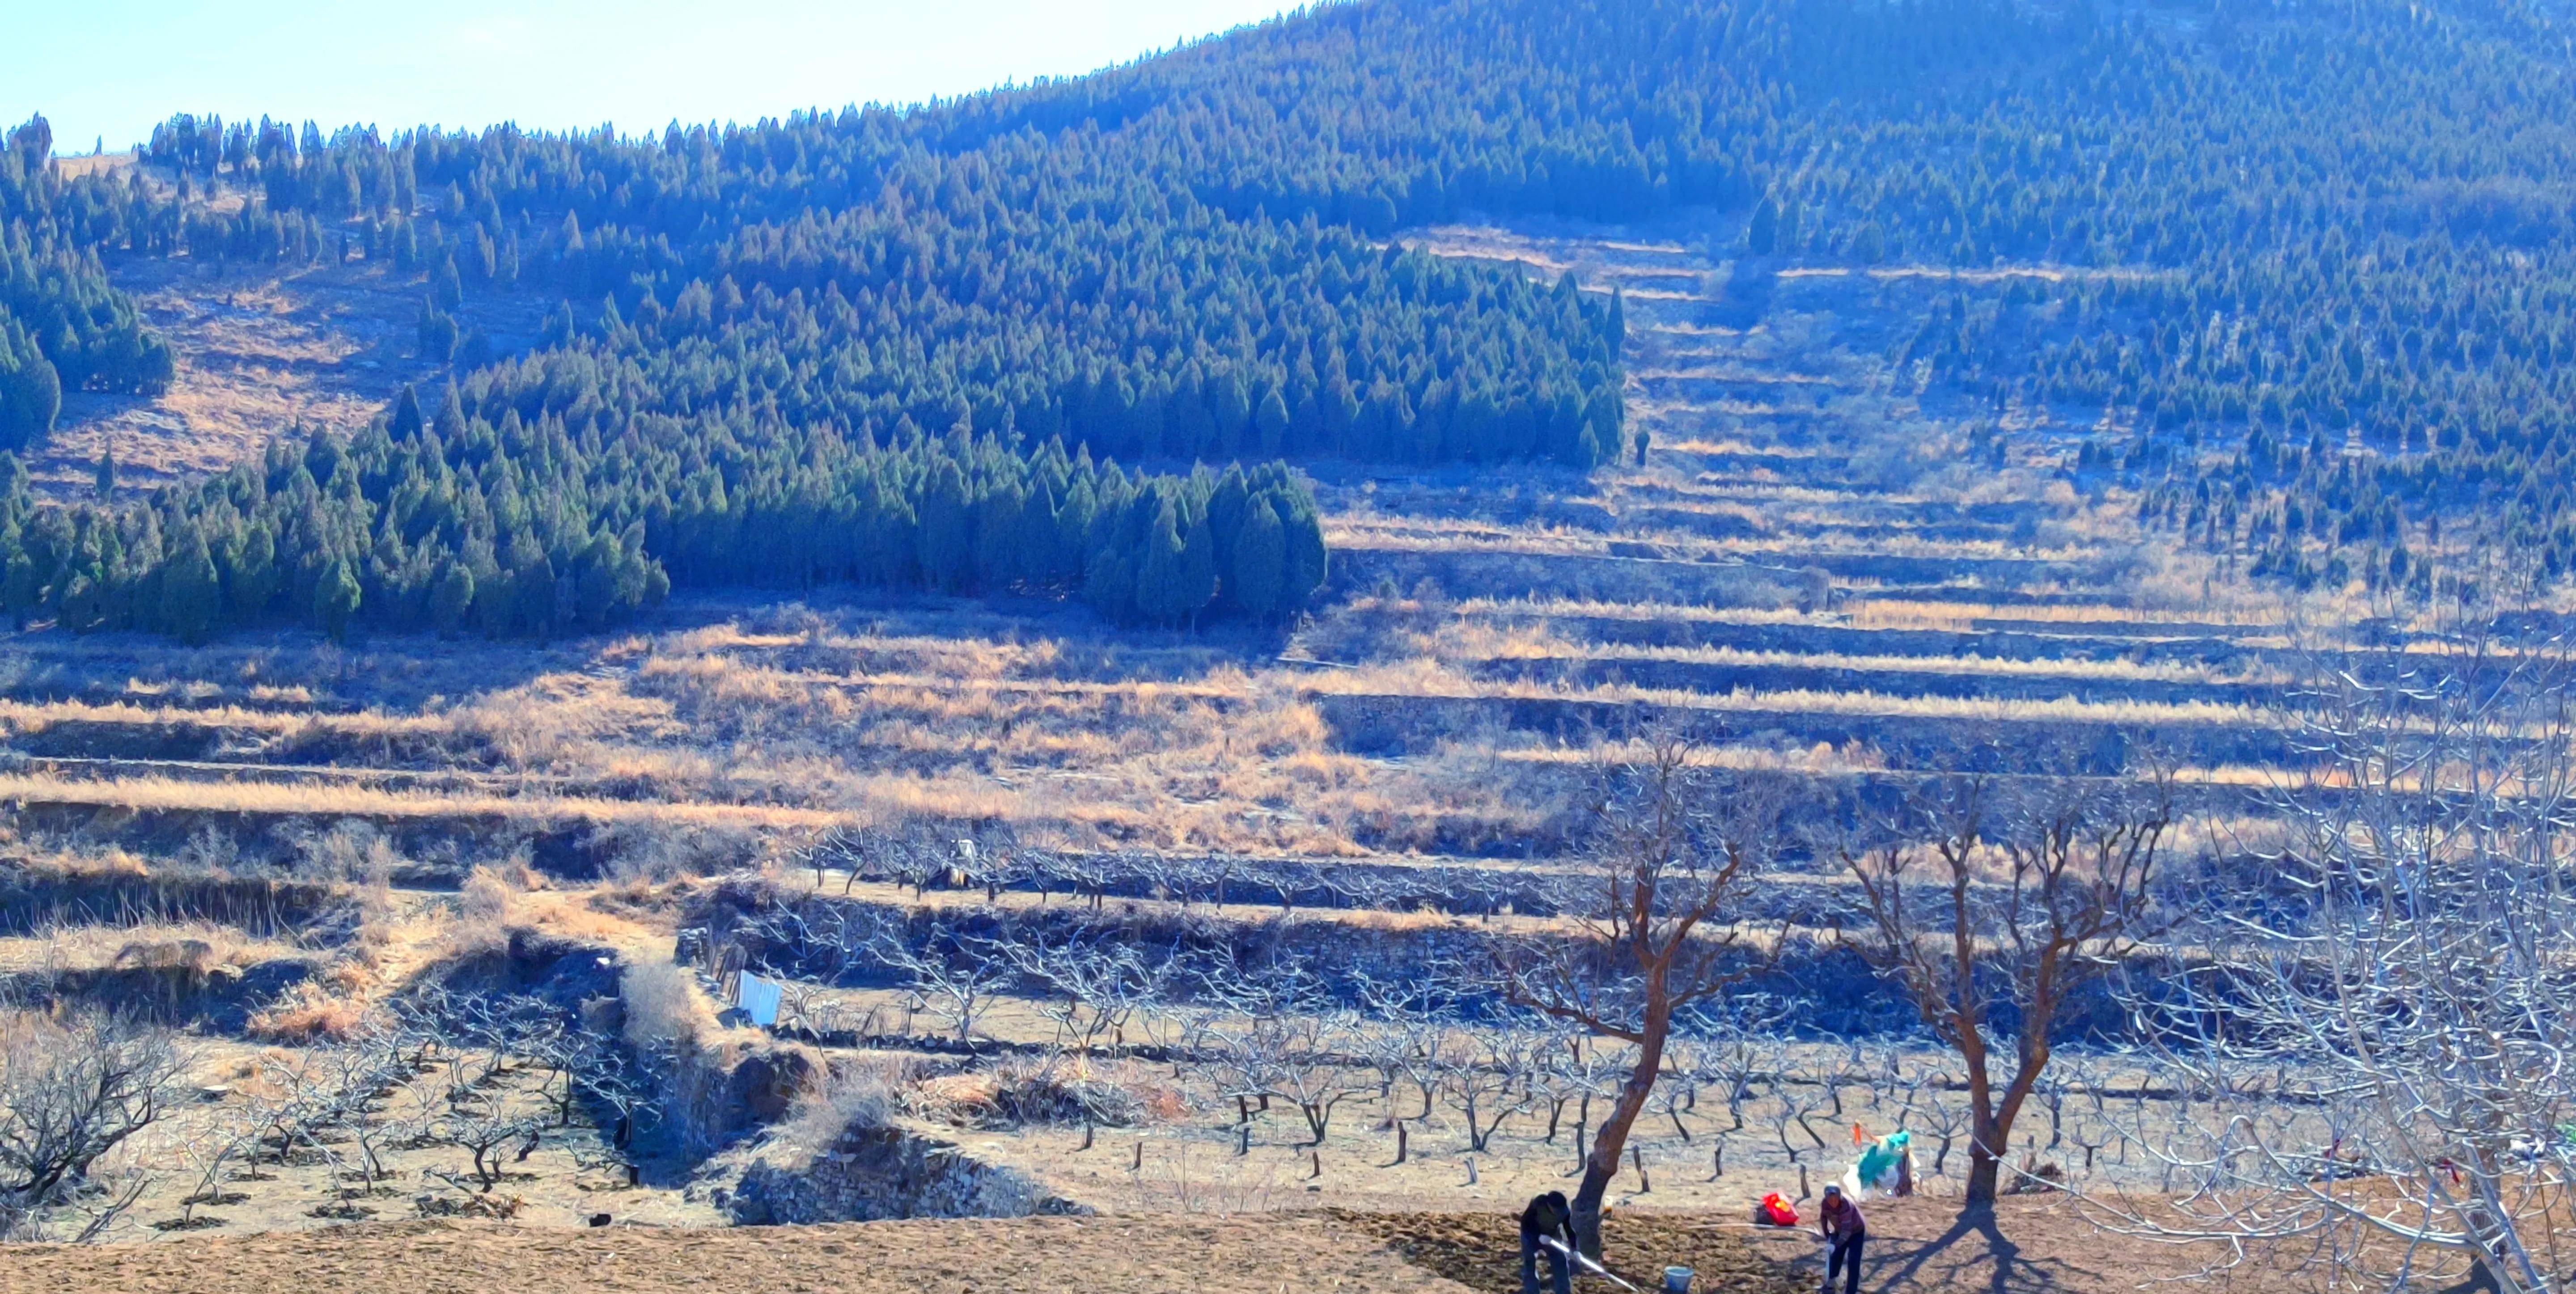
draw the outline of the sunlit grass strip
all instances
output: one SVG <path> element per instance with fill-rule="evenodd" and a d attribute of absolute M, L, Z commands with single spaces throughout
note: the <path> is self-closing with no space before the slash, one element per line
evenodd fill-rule
<path fill-rule="evenodd" d="M 2278 727 L 2275 713 L 2252 706 L 2200 702 L 2088 701 L 2070 697 L 2050 700 L 1962 698 L 1812 690 L 1697 692 L 1618 685 L 1555 687 L 1536 683 L 1475 681 L 1426 666 L 1369 668 L 1311 676 L 1300 681 L 1301 690 L 1310 695 L 1417 697 L 1429 699 L 1551 700 L 1611 704 L 1644 704 L 1699 710 L 1899 716 L 1978 722 L 2071 722 L 2248 727 Z"/>
<path fill-rule="evenodd" d="M 350 785 L 322 786 L 262 781 L 205 782 L 152 777 L 88 780 L 0 773 L 0 799 L 25 804 L 78 805 L 152 812 L 207 812 L 404 819 L 497 818 L 517 821 L 674 822 L 821 829 L 855 823 L 855 814 L 767 805 L 637 801 L 544 795 L 519 796 L 417 793 Z"/>

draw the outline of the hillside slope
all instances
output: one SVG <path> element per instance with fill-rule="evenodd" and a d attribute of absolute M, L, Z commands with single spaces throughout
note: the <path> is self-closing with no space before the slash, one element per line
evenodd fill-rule
<path fill-rule="evenodd" d="M 419 284 L 418 351 L 453 372 L 460 397 L 431 464 L 395 417 L 390 443 L 357 437 L 358 489 L 319 491 L 317 526 L 264 519 L 284 580 L 269 580 L 250 533 L 279 478 L 179 492 L 151 525 L 124 513 L 113 544 L 19 538 L 28 565 L 4 599 L 46 617 L 177 630 L 288 619 L 320 624 L 456 622 L 527 634 L 618 616 L 652 599 L 657 569 L 686 584 L 827 581 L 1082 593 L 1115 619 L 1167 623 L 1294 612 L 1303 602 L 1234 569 L 1230 511 L 1197 537 L 1211 494 L 1177 478 L 1068 519 L 1065 471 L 1031 467 L 1041 446 L 1163 470 L 1240 460 L 1599 463 L 1637 448 L 1625 400 L 1626 301 L 1555 279 L 1382 248 L 1387 234 L 1463 215 L 1699 222 L 1748 303 L 1784 274 L 1886 267 L 1935 283 L 2037 265 L 1998 293 L 1936 292 L 1910 302 L 1884 341 L 1898 382 L 1992 403 L 2005 422 L 2090 426 L 2070 473 L 2083 488 L 2125 490 L 2138 519 L 2260 575 L 2403 602 L 2546 592 L 2576 554 L 2563 486 L 2569 244 L 2563 41 L 2548 15 L 2507 5 L 2028 10 L 1971 0 L 1880 7 L 1825 0 L 1591 0 L 1578 4 L 1383 0 L 1316 9 L 1097 76 L 946 101 L 642 137 L 292 131 L 176 118 L 145 152 L 162 174 L 248 196 L 230 209 L 122 190 L 83 254 L 381 262 Z M 561 300 L 527 350 L 475 322 L 466 298 L 513 291 Z M 1079 560 L 963 563 L 959 552 L 1014 549 L 1035 497 L 1031 472 Z M 498 478 L 574 480 L 567 511 L 527 517 Z M 151 596 L 167 570 L 233 594 L 165 615 Z M 759 536 L 831 526 L 818 553 L 775 554 Z M 412 502 L 471 467 L 473 498 L 420 513 Z M 523 591 L 556 579 L 601 586 L 545 601 Z M 1183 549 L 1140 594 L 1150 548 Z M 1276 509 L 1293 538 L 1308 510 L 1288 492 Z"/>

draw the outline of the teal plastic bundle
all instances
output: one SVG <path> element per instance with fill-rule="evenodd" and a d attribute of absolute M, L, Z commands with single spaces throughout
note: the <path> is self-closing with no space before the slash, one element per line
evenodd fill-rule
<path fill-rule="evenodd" d="M 1855 1175 L 1862 1185 L 1875 1188 L 1883 1176 L 1891 1172 L 1908 1151 L 1911 1135 L 1909 1131 L 1898 1131 L 1878 1139 L 1865 1148 L 1855 1167 Z"/>

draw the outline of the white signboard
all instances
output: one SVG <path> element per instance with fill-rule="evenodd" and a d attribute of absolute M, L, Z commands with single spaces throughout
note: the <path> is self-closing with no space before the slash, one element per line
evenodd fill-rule
<path fill-rule="evenodd" d="M 774 1026 L 779 1014 L 782 997 L 782 985 L 746 971 L 738 973 L 736 1001 L 753 1024 L 765 1027 Z"/>

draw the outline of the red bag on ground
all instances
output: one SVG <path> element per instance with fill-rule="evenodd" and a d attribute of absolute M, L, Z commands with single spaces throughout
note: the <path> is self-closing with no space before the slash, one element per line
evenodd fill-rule
<path fill-rule="evenodd" d="M 1759 1207 L 1764 1219 L 1770 1225 L 1781 1227 L 1793 1227 L 1799 1224 L 1799 1215 L 1789 1201 L 1775 1191 L 1765 1195 Z"/>

